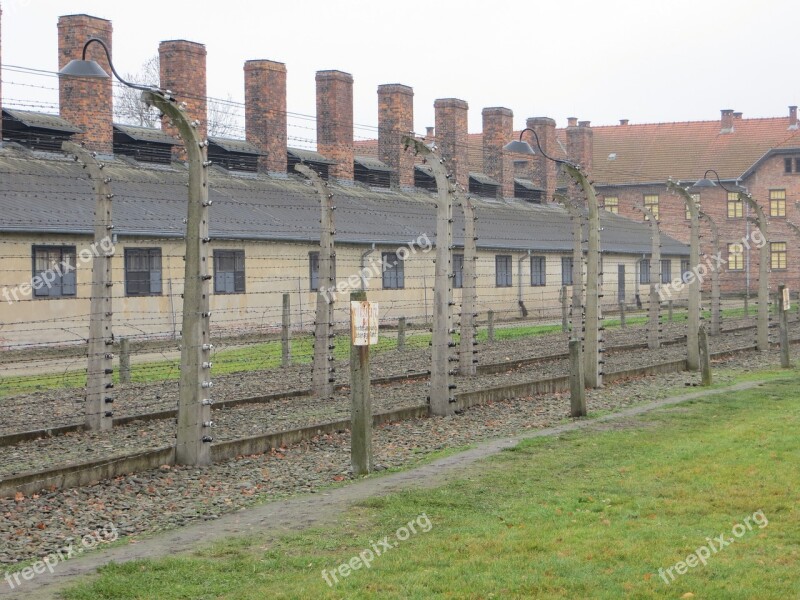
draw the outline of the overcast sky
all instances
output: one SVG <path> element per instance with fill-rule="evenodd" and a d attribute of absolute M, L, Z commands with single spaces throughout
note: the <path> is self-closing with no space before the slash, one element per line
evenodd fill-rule
<path fill-rule="evenodd" d="M 746 117 L 784 116 L 789 104 L 800 104 L 800 78 L 796 75 L 798 3 L 787 0 L 647 0 L 474 1 L 341 1 L 329 0 L 266 2 L 230 0 L 212 2 L 76 0 L 2 0 L 2 63 L 48 70 L 57 70 L 57 18 L 65 14 L 84 13 L 112 20 L 114 29 L 114 62 L 119 72 L 132 72 L 157 51 L 159 40 L 186 39 L 206 44 L 208 52 L 208 95 L 243 100 L 243 61 L 250 59 L 271 59 L 287 63 L 289 112 L 315 114 L 315 71 L 334 68 L 354 74 L 355 121 L 361 124 L 377 126 L 377 84 L 404 83 L 415 89 L 415 127 L 418 132 L 433 124 L 433 100 L 442 97 L 458 97 L 470 103 L 470 132 L 481 131 L 481 108 L 501 105 L 513 109 L 515 125 L 520 128 L 529 116 L 551 116 L 563 128 L 569 115 L 597 124 L 614 124 L 624 117 L 633 123 L 717 119 L 723 107 L 743 112 Z M 19 74 L 3 71 L 3 93 L 7 98 L 49 93 L 34 87 L 10 87 L 6 82 L 22 80 Z"/>

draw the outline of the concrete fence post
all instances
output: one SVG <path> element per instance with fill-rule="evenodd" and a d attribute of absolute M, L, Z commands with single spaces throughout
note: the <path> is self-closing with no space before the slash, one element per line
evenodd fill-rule
<path fill-rule="evenodd" d="M 781 364 L 782 368 L 791 368 L 790 348 L 789 337 L 788 316 L 789 308 L 784 308 L 783 297 L 785 289 L 785 285 L 781 284 L 778 289 L 777 307 L 779 315 L 779 334 L 780 344 Z"/>
<path fill-rule="evenodd" d="M 113 229 L 112 216 L 112 194 L 108 174 L 103 170 L 105 165 L 83 147 L 73 142 L 64 142 L 63 149 L 73 154 L 87 171 L 95 192 L 94 245 L 95 252 L 92 262 L 92 280 L 90 306 L 87 374 L 87 394 L 85 408 L 85 424 L 87 429 L 92 431 L 109 430 L 113 427 L 113 374 L 112 291 L 113 287 L 112 262 L 114 250 L 110 235 Z"/>
<path fill-rule="evenodd" d="M 120 383 L 130 383 L 131 379 L 131 369 L 130 360 L 131 356 L 130 347 L 130 340 L 124 337 L 120 339 L 120 352 L 119 361 L 120 375 L 119 373 Z"/>
<path fill-rule="evenodd" d="M 281 348 L 282 359 L 281 363 L 283 367 L 289 366 L 291 362 L 290 331 L 291 325 L 291 313 L 290 294 L 287 293 L 283 294 L 282 319 Z"/>
<path fill-rule="evenodd" d="M 572 338 L 569 342 L 570 368 L 570 378 L 571 417 L 582 417 L 587 415 L 586 406 L 585 390 L 584 379 L 584 363 L 581 348 L 581 340 Z"/>
<path fill-rule="evenodd" d="M 701 381 L 703 386 L 710 386 L 712 383 L 712 373 L 710 363 L 710 355 L 708 337 L 704 326 L 701 326 L 698 331 L 699 352 L 701 372 Z"/>
<path fill-rule="evenodd" d="M 487 335 L 489 343 L 495 341 L 495 328 L 494 324 L 495 318 L 495 314 L 493 310 L 489 310 L 487 314 Z"/>
<path fill-rule="evenodd" d="M 626 310 L 625 303 L 620 301 L 619 305 L 620 323 L 620 327 L 624 329 L 626 328 Z"/>
<path fill-rule="evenodd" d="M 353 343 L 353 331 L 351 325 L 350 356 L 351 406 L 351 463 L 354 475 L 367 475 L 371 470 L 373 461 L 372 438 L 373 423 L 370 391 L 369 345 L 357 346 Z M 363 290 L 350 293 L 350 301 L 367 301 L 367 295 Z"/>
<path fill-rule="evenodd" d="M 397 350 L 402 352 L 405 348 L 406 340 L 406 332 L 407 322 L 406 317 L 400 317 L 398 320 L 398 325 Z"/>

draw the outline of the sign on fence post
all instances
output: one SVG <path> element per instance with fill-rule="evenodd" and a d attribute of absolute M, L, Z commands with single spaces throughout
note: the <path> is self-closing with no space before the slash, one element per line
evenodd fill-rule
<path fill-rule="evenodd" d="M 373 422 L 370 395 L 369 346 L 378 343 L 378 304 L 367 302 L 365 291 L 351 292 L 351 337 L 350 360 L 351 382 L 351 464 L 355 475 L 366 475 L 371 471 L 373 459 L 372 454 L 372 428 Z"/>
<path fill-rule="evenodd" d="M 378 330 L 378 316 L 379 304 L 366 301 L 351 301 L 351 332 L 352 344 L 356 346 L 367 346 L 377 344 L 379 339 Z"/>

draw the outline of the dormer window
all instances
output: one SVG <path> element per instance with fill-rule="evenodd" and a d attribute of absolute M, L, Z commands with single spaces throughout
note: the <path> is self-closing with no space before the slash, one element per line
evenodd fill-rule
<path fill-rule="evenodd" d="M 115 154 L 128 156 L 140 162 L 160 164 L 167 164 L 171 163 L 172 147 L 182 143 L 160 129 L 145 127 L 116 124 L 113 127 L 113 145 Z"/>
<path fill-rule="evenodd" d="M 319 174 L 321 178 L 327 180 L 329 176 L 329 166 L 337 163 L 327 158 L 318 152 L 293 148 L 287 148 L 287 162 L 288 172 L 293 173 L 294 169 L 297 164 L 303 163 Z"/>
<path fill-rule="evenodd" d="M 380 160 L 370 157 L 355 156 L 354 159 L 354 180 L 372 187 L 389 188 L 392 169 Z"/>
<path fill-rule="evenodd" d="M 414 172 L 414 183 L 415 187 L 435 192 L 438 189 L 433 171 L 431 167 L 427 165 L 416 165 Z"/>
<path fill-rule="evenodd" d="M 470 172 L 469 175 L 469 192 L 483 197 L 496 198 L 500 196 L 500 183 L 483 173 Z"/>
<path fill-rule="evenodd" d="M 81 130 L 67 121 L 56 115 L 13 109 L 2 109 L 2 132 L 4 140 L 15 142 L 33 150 L 61 152 L 62 142 L 70 140 L 73 134 L 82 132 Z"/>
<path fill-rule="evenodd" d="M 252 144 L 244 140 L 214 137 L 209 137 L 208 156 L 209 160 L 214 164 L 218 165 L 230 171 L 249 172 L 253 173 L 258 171 L 258 160 L 261 155 L 259 149 Z"/>
<path fill-rule="evenodd" d="M 538 188 L 533 182 L 527 179 L 515 178 L 514 181 L 514 197 L 526 200 L 533 203 L 541 204 L 545 193 L 542 189 Z"/>

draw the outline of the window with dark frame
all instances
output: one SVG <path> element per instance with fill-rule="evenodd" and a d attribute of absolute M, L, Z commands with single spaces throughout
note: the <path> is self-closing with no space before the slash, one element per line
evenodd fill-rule
<path fill-rule="evenodd" d="M 139 296 L 160 295 L 162 291 L 162 256 L 160 248 L 125 248 L 125 290 L 126 296 Z"/>
<path fill-rule="evenodd" d="M 71 297 L 76 296 L 76 246 L 33 246 L 32 251 L 33 273 L 32 293 L 35 298 L 48 298 Z"/>
<path fill-rule="evenodd" d="M 671 281 L 671 259 L 661 259 L 661 284 L 669 284 Z"/>
<path fill-rule="evenodd" d="M 496 287 L 512 287 L 512 257 L 509 255 L 496 255 Z"/>
<path fill-rule="evenodd" d="M 785 159 L 784 157 L 784 172 L 787 173 L 792 173 L 792 171 L 793 163 L 794 159 L 790 157 L 786 157 Z"/>
<path fill-rule="evenodd" d="M 531 286 L 546 286 L 546 256 L 531 256 Z"/>
<path fill-rule="evenodd" d="M 796 173 L 800 173 L 800 157 L 795 157 L 795 171 Z"/>
<path fill-rule="evenodd" d="M 650 273 L 650 259 L 643 259 L 639 261 L 639 280 L 640 284 L 649 284 L 651 276 Z"/>
<path fill-rule="evenodd" d="M 464 254 L 453 254 L 452 260 L 453 274 L 453 288 L 458 289 L 463 288 L 463 278 L 464 258 Z"/>
<path fill-rule="evenodd" d="M 561 273 L 562 285 L 567 285 L 565 286 L 573 285 L 573 257 L 561 257 Z"/>
<path fill-rule="evenodd" d="M 404 260 L 395 252 L 382 252 L 383 276 L 383 289 L 404 289 Z"/>
<path fill-rule="evenodd" d="M 309 252 L 309 287 L 310 291 L 318 291 L 319 287 L 319 251 Z M 333 281 L 331 287 L 336 280 L 336 260 L 334 256 L 331 263 L 332 272 L 331 274 Z"/>
<path fill-rule="evenodd" d="M 245 292 L 245 255 L 244 250 L 215 250 L 213 254 L 214 264 L 214 291 L 218 294 L 236 294 Z"/>
<path fill-rule="evenodd" d="M 680 265 L 681 270 L 680 274 L 682 281 L 685 276 L 686 273 L 690 271 L 690 261 L 687 259 L 681 259 L 681 267 Z"/>

